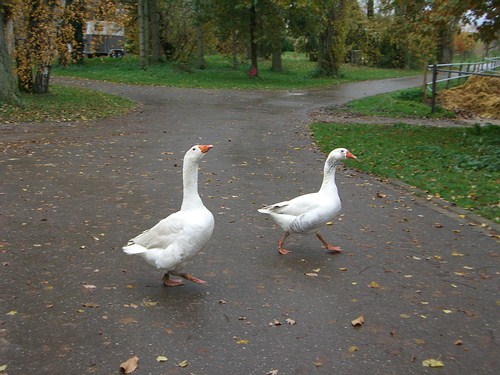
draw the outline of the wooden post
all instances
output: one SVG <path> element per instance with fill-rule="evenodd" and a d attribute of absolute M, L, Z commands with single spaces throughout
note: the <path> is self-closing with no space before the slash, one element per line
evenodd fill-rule
<path fill-rule="evenodd" d="M 433 65 L 432 76 L 432 93 L 431 108 L 431 112 L 434 113 L 435 113 L 436 107 L 436 93 L 437 87 L 436 89 L 437 81 L 437 75 L 438 73 L 437 68 L 437 64 L 435 64 Z"/>
<path fill-rule="evenodd" d="M 427 97 L 426 91 L 427 87 L 427 77 L 428 65 L 426 62 L 424 66 L 424 70 L 423 87 L 422 100 L 425 101 Z"/>

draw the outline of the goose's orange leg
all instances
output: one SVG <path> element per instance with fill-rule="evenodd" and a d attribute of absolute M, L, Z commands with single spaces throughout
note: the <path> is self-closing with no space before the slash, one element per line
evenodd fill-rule
<path fill-rule="evenodd" d="M 334 253 L 340 253 L 341 251 L 340 247 L 331 245 L 318 233 L 316 233 L 317 238 L 321 241 L 323 245 L 326 249 L 331 251 Z"/>
<path fill-rule="evenodd" d="M 278 250 L 280 254 L 285 255 L 289 253 L 291 251 L 286 250 L 284 247 L 284 243 L 286 239 L 290 234 L 290 232 L 286 231 L 285 231 L 281 237 L 278 242 Z"/>

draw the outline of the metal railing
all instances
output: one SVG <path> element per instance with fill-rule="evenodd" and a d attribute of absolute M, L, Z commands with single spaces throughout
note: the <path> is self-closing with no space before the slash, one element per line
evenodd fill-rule
<path fill-rule="evenodd" d="M 429 88 L 431 91 L 431 112 L 434 113 L 436 108 L 436 103 L 437 83 L 442 82 L 446 82 L 448 83 L 453 80 L 467 78 L 472 75 L 500 77 L 500 72 L 496 70 L 500 68 L 500 57 L 494 57 L 492 58 L 485 58 L 482 62 L 465 63 L 439 64 L 429 65 L 425 71 L 424 78 L 424 97 Z M 427 71 L 432 71 L 432 80 L 427 83 Z M 446 78 L 438 78 L 439 73 L 447 73 Z"/>

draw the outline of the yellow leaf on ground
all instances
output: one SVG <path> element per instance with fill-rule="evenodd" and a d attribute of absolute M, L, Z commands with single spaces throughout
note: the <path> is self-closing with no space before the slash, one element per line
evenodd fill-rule
<path fill-rule="evenodd" d="M 187 367 L 188 365 L 188 361 L 186 360 L 182 360 L 184 361 L 181 361 L 178 365 L 183 368 Z"/>
<path fill-rule="evenodd" d="M 465 255 L 462 253 L 456 252 L 458 251 L 454 251 L 450 254 L 453 256 L 460 257 Z"/>
<path fill-rule="evenodd" d="M 380 286 L 377 282 L 373 281 L 372 281 L 369 286 L 372 288 L 379 288 Z"/>
<path fill-rule="evenodd" d="M 135 357 L 130 358 L 126 361 L 121 364 L 120 367 L 121 371 L 126 374 L 128 374 L 134 372 L 138 366 L 138 362 L 139 358 L 137 356 L 133 356 Z"/>
<path fill-rule="evenodd" d="M 8 315 L 12 316 L 17 314 L 17 311 L 16 310 L 12 310 L 8 312 L 7 315 Z"/>
<path fill-rule="evenodd" d="M 165 356 L 160 355 L 158 356 L 157 356 L 156 360 L 159 362 L 165 362 L 169 359 Z"/>
<path fill-rule="evenodd" d="M 353 345 L 354 346 L 350 346 L 348 349 L 349 352 L 352 353 L 353 353 L 359 350 L 359 348 L 357 346 Z"/>
<path fill-rule="evenodd" d="M 351 321 L 352 326 L 357 327 L 361 326 L 363 325 L 365 321 L 364 316 L 360 316 L 356 319 Z"/>
<path fill-rule="evenodd" d="M 435 368 L 444 367 L 444 363 L 442 361 L 435 359 L 427 359 L 421 362 L 424 367 L 428 367 Z"/>
<path fill-rule="evenodd" d="M 236 343 L 241 345 L 245 345 L 249 343 L 249 341 L 245 339 L 239 339 L 241 340 L 237 340 Z"/>

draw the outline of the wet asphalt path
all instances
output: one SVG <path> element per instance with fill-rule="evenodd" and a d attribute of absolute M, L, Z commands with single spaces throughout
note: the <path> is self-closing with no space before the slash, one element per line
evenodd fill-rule
<path fill-rule="evenodd" d="M 325 156 L 314 147 L 307 125 L 309 110 L 359 97 L 420 84 L 421 78 L 344 85 L 334 90 L 303 92 L 238 92 L 131 86 L 66 80 L 70 84 L 88 86 L 128 97 L 139 102 L 139 109 L 123 117 L 85 123 L 3 126 L 0 131 L 2 148 L 0 197 L 2 234 L 0 241 L 1 278 L 0 341 L 0 366 L 7 365 L 7 374 L 118 374 L 120 363 L 137 354 L 140 364 L 134 374 L 191 374 L 202 375 L 299 374 L 496 374 L 500 365 L 499 345 L 498 242 L 454 214 L 445 215 L 428 203 L 397 187 L 343 167 L 336 175 L 343 206 L 341 217 L 321 232 L 330 242 L 345 249 L 341 255 L 328 255 L 314 237 L 291 237 L 287 243 L 292 253 L 284 257 L 277 253 L 278 228 L 256 210 L 261 206 L 318 189 Z M 203 160 L 200 172 L 200 193 L 217 220 L 214 235 L 205 249 L 187 271 L 209 282 L 208 287 L 191 283 L 174 289 L 161 286 L 161 273 L 138 258 L 122 254 L 121 247 L 129 239 L 179 208 L 182 193 L 181 164 L 183 153 L 196 142 L 216 145 Z M 440 359 L 445 367 L 437 369 L 422 366 L 423 359 Z M 337 145 L 349 148 L 362 161 L 363 151 L 354 145 Z M 362 327 L 352 328 L 351 321 L 363 315 L 366 321 Z M 158 363 L 159 354 L 169 359 Z"/>

